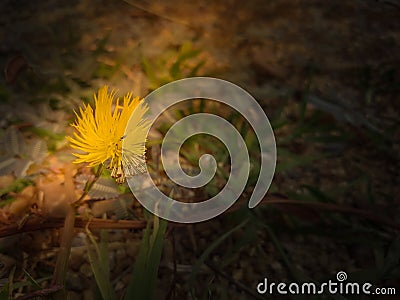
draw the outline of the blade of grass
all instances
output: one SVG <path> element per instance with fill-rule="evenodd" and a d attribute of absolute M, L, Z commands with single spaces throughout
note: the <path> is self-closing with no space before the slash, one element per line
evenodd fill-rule
<path fill-rule="evenodd" d="M 39 289 L 41 289 L 42 288 L 38 282 L 24 269 L 23 270 L 23 271 L 27 277 L 29 282 L 34 286 Z"/>
<path fill-rule="evenodd" d="M 278 173 L 286 171 L 293 169 L 297 167 L 308 165 L 317 160 L 325 158 L 330 156 L 330 154 L 326 154 L 306 155 L 298 155 L 280 147 L 278 150 L 280 157 L 283 161 L 283 162 L 278 163 L 276 169 L 276 173 Z"/>
<path fill-rule="evenodd" d="M 164 219 L 160 219 L 156 216 L 154 216 L 153 223 L 153 230 L 151 230 L 150 222 L 148 222 L 144 234 L 139 252 L 125 297 L 125 299 L 152 299 L 156 283 L 159 265 L 161 258 L 165 235 L 168 222 Z"/>
<path fill-rule="evenodd" d="M 87 248 L 89 261 L 98 287 L 103 298 L 104 299 L 116 299 L 114 291 L 111 285 L 109 274 L 109 256 L 108 247 L 106 239 L 106 231 L 104 230 L 101 231 L 101 240 L 100 245 L 96 242 L 95 238 L 87 226 L 86 231 L 88 238 L 86 241 Z"/>

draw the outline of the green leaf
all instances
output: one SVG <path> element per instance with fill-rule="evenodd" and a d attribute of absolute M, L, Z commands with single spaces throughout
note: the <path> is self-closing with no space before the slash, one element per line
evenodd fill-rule
<path fill-rule="evenodd" d="M 35 183 L 31 180 L 26 178 L 19 178 L 21 179 L 16 179 L 13 183 L 6 187 L 2 189 L 0 189 L 0 196 L 2 196 L 10 192 L 14 192 L 17 193 L 21 191 L 26 187 L 30 185 L 32 185 Z"/>
<path fill-rule="evenodd" d="M 95 238 L 91 232 L 87 227 L 86 231 L 88 238 L 86 242 L 88 253 L 89 262 L 91 266 L 97 285 L 104 300 L 105 299 L 116 299 L 115 293 L 113 289 L 110 281 L 109 258 L 108 246 L 106 233 L 105 229 L 101 231 L 101 238 L 100 245 L 96 242 Z"/>
<path fill-rule="evenodd" d="M 188 60 L 189 60 L 196 57 L 201 51 L 197 49 L 193 49 L 192 43 L 188 42 L 184 42 L 180 48 L 177 59 L 171 67 L 169 71 L 169 73 L 173 81 L 174 80 L 179 79 L 183 77 L 182 67 L 185 67 L 184 63 Z M 190 74 L 189 72 L 189 77 L 196 75 L 196 74 L 198 70 L 204 63 L 204 61 L 201 61 L 198 63 L 192 68 Z"/>
<path fill-rule="evenodd" d="M 38 282 L 24 269 L 23 270 L 23 271 L 27 277 L 30 283 L 37 288 L 40 289 L 42 288 Z"/>
<path fill-rule="evenodd" d="M 143 58 L 141 63 L 143 70 L 151 84 L 152 88 L 156 88 L 158 87 L 158 83 L 159 81 L 154 71 L 154 70 L 153 66 L 151 66 L 149 61 L 145 58 Z"/>
<path fill-rule="evenodd" d="M 336 201 L 329 196 L 328 195 L 328 194 L 323 192 L 319 189 L 315 187 L 308 185 L 302 185 L 302 187 L 306 189 L 311 195 L 316 200 L 321 202 L 336 203 Z"/>
<path fill-rule="evenodd" d="M 125 299 L 144 299 L 142 300 L 152 299 L 154 290 L 156 285 L 159 264 L 161 259 L 162 252 L 165 234 L 168 222 L 164 219 L 160 219 L 156 216 L 154 216 L 153 223 L 153 231 L 149 222 L 148 221 L 144 234 L 138 256 L 137 256 L 135 265 L 125 297 Z"/>
<path fill-rule="evenodd" d="M 276 173 L 287 171 L 293 169 L 297 167 L 308 165 L 317 160 L 328 157 L 330 155 L 328 154 L 304 155 L 298 155 L 283 148 L 279 148 L 278 152 L 282 161 L 283 162 L 278 162 L 276 169 Z"/>
<path fill-rule="evenodd" d="M 190 72 L 188 76 L 188 77 L 192 77 L 197 76 L 199 70 L 205 63 L 205 61 L 203 60 L 201 61 L 194 66 L 193 68 Z M 201 109 L 200 111 L 202 111 Z"/>

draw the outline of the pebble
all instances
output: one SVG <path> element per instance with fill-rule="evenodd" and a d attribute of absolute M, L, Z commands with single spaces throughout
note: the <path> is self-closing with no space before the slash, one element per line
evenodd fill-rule
<path fill-rule="evenodd" d="M 121 290 L 126 287 L 123 282 L 119 281 L 116 283 L 115 290 L 117 291 Z"/>
<path fill-rule="evenodd" d="M 124 248 L 120 248 L 115 251 L 115 256 L 117 264 L 119 264 L 123 263 L 126 259 L 126 250 Z"/>
<path fill-rule="evenodd" d="M 131 241 L 127 241 L 126 246 L 126 252 L 128 256 L 132 258 L 136 258 L 139 251 L 139 249 L 141 242 L 140 240 L 129 240 Z"/>
<path fill-rule="evenodd" d="M 69 264 L 69 266 L 72 270 L 77 271 L 79 270 L 81 266 L 85 261 L 86 256 L 86 251 L 85 247 L 72 247 L 71 250 Z"/>
<path fill-rule="evenodd" d="M 110 252 L 109 255 L 109 269 L 112 270 L 115 268 L 116 263 L 115 252 Z"/>
<path fill-rule="evenodd" d="M 79 292 L 84 290 L 84 283 L 81 277 L 78 273 L 73 272 L 69 272 L 67 273 L 66 284 L 67 286 L 70 290 Z"/>
<path fill-rule="evenodd" d="M 74 237 L 72 241 L 72 247 L 76 247 L 85 246 L 85 244 L 86 234 L 82 232 L 78 232 Z"/>
<path fill-rule="evenodd" d="M 79 270 L 85 277 L 90 278 L 94 275 L 93 274 L 91 266 L 90 267 L 89 263 L 86 263 L 82 264 Z"/>

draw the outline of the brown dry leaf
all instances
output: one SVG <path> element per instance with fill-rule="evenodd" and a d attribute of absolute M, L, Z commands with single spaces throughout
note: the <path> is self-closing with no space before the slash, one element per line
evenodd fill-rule
<path fill-rule="evenodd" d="M 77 165 L 75 164 L 71 164 L 70 161 L 73 156 L 69 152 L 59 153 L 53 154 L 46 157 L 44 162 L 42 163 L 47 167 L 49 171 L 57 175 L 65 173 L 65 170 L 68 163 L 70 169 L 71 167 L 72 176 L 76 176 L 75 175 L 77 171 Z"/>
<path fill-rule="evenodd" d="M 91 211 L 93 216 L 99 218 L 108 213 L 112 213 L 114 209 L 114 204 L 116 201 L 116 199 L 109 199 L 111 200 L 106 200 L 95 202 L 92 207 Z"/>
<path fill-rule="evenodd" d="M 59 170 L 65 172 L 56 174 L 54 173 L 50 173 L 45 176 L 38 177 L 37 183 L 36 184 L 39 192 L 39 196 L 40 200 L 38 204 L 40 209 L 44 212 L 49 216 L 54 217 L 65 217 L 69 207 L 70 203 L 76 199 L 75 190 L 72 177 L 72 166 L 69 164 L 65 164 L 64 169 L 60 168 Z"/>
<path fill-rule="evenodd" d="M 10 212 L 3 208 L 1 209 L 0 210 L 0 224 L 3 225 L 3 224 L 8 225 L 12 224 L 13 221 L 11 215 L 10 217 Z"/>
<path fill-rule="evenodd" d="M 14 182 L 15 178 L 13 175 L 2 175 L 4 176 L 0 176 L 0 189 L 2 189 L 6 188 L 12 184 Z"/>
<path fill-rule="evenodd" d="M 17 217 L 18 217 L 22 216 L 28 212 L 33 204 L 36 202 L 37 198 L 37 194 L 36 190 L 34 186 L 27 186 L 26 188 L 19 193 L 14 195 L 15 200 L 8 206 L 4 208 Z"/>

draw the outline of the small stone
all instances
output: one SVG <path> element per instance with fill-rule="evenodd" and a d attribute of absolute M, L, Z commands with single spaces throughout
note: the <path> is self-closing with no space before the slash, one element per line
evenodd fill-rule
<path fill-rule="evenodd" d="M 141 242 L 140 240 L 131 240 L 126 243 L 126 251 L 127 255 L 131 257 L 132 258 L 136 258 L 139 251 L 140 246 Z"/>
<path fill-rule="evenodd" d="M 93 276 L 92 268 L 91 267 L 88 263 L 83 263 L 85 264 L 82 264 L 79 270 L 84 276 L 85 274 L 85 277 L 90 278 Z"/>
<path fill-rule="evenodd" d="M 84 262 L 85 253 L 85 249 L 82 247 L 72 247 L 71 250 L 69 265 L 72 270 L 77 271 L 78 271 L 81 266 Z"/>
<path fill-rule="evenodd" d="M 115 251 L 115 256 L 117 263 L 118 264 L 122 263 L 125 259 L 126 261 L 126 252 L 124 248 L 120 248 Z"/>
<path fill-rule="evenodd" d="M 123 283 L 124 282 L 119 281 L 116 283 L 115 290 L 116 291 L 117 291 L 121 290 L 125 287 Z"/>
<path fill-rule="evenodd" d="M 86 246 L 85 242 L 86 236 L 86 234 L 82 232 L 78 232 L 74 237 L 72 241 L 72 247 L 84 247 Z"/>
<path fill-rule="evenodd" d="M 110 251 L 109 256 L 109 269 L 112 270 L 115 268 L 116 262 L 115 253 L 114 251 Z"/>

